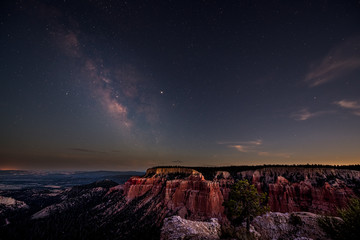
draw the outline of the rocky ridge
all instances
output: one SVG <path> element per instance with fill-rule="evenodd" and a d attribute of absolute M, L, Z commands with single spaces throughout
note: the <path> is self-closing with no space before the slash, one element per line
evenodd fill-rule
<path fill-rule="evenodd" d="M 301 240 L 327 240 L 328 238 L 325 232 L 317 224 L 318 215 L 306 212 L 283 213 L 275 212 L 270 212 L 256 218 L 251 222 L 250 231 L 255 240 L 263 240 L 292 239 Z M 216 219 L 211 219 L 210 222 L 202 222 L 186 220 L 178 216 L 174 216 L 165 219 L 161 232 L 161 240 L 175 240 L 179 239 L 196 240 L 209 240 L 222 239 L 220 226 Z"/>
<path fill-rule="evenodd" d="M 318 226 L 317 221 L 319 215 L 307 212 L 282 213 L 276 212 L 270 212 L 260 216 L 256 217 L 251 224 L 251 230 L 257 239 L 261 240 L 276 239 L 309 239 L 326 240 L 328 239 L 325 232 Z"/>
<path fill-rule="evenodd" d="M 28 208 L 28 206 L 25 202 L 21 201 L 15 199 L 10 197 L 6 197 L 0 196 L 0 206 L 6 207 L 13 210 L 15 209 L 24 208 Z"/>

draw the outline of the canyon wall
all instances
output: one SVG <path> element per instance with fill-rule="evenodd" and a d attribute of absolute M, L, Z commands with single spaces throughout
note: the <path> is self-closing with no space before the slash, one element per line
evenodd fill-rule
<path fill-rule="evenodd" d="M 223 218 L 224 209 L 222 205 L 224 199 L 219 182 L 205 180 L 202 174 L 192 169 L 181 168 L 175 169 L 171 168 L 167 173 L 166 169 L 149 169 L 144 177 L 132 177 L 124 184 L 124 195 L 128 202 L 141 198 L 148 199 L 146 200 L 142 200 L 143 203 L 159 198 L 157 208 L 164 208 L 164 214 L 174 213 L 184 218 L 200 220 L 214 217 Z"/>
<path fill-rule="evenodd" d="M 352 170 L 313 168 L 265 168 L 260 170 L 239 172 L 237 177 L 247 179 L 256 186 L 259 192 L 264 192 L 268 193 L 269 201 L 269 205 L 272 211 L 281 212 L 289 212 L 304 211 L 316 213 L 335 214 L 337 209 L 345 206 L 350 198 L 355 197 L 360 189 L 360 172 Z"/>
<path fill-rule="evenodd" d="M 130 202 L 141 197 L 148 200 L 141 200 L 145 203 L 154 198 L 159 198 L 157 207 L 162 208 L 164 217 L 170 213 L 175 214 L 187 219 L 200 220 L 216 217 L 220 219 L 224 219 L 224 208 L 221 203 L 228 198 L 231 186 L 237 179 L 247 179 L 256 186 L 259 192 L 264 192 L 268 194 L 268 201 L 271 211 L 278 212 L 290 212 L 303 211 L 319 213 L 335 214 L 337 209 L 346 206 L 349 199 L 356 196 L 360 188 L 360 171 L 349 170 L 312 168 L 295 168 L 265 168 L 256 170 L 237 172 L 234 176 L 225 171 L 214 172 L 213 179 L 206 180 L 200 172 L 189 168 L 155 168 L 149 169 L 144 177 L 132 177 L 124 186 L 124 193 L 126 200 Z"/>

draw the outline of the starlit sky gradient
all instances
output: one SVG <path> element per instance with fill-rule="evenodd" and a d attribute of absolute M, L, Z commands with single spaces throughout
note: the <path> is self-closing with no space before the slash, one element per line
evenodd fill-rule
<path fill-rule="evenodd" d="M 78 1 L 8 0 L 1 1 L 0 78 L 0 169 L 18 169 L 141 170 L 157 165 L 217 166 L 222 165 L 296 164 L 360 164 L 360 1 L 138 1 L 96 0 Z"/>

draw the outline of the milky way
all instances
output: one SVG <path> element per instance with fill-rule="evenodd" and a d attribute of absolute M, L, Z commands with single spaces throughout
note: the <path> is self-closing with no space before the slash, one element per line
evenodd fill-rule
<path fill-rule="evenodd" d="M 317 163 L 328 164 L 360 164 L 360 29 L 360 4 L 355 1 L 298 2 L 188 1 L 75 1 L 40 1 L 4 1 L 1 8 L 1 51 L 0 68 L 1 74 L 0 169 L 16 168 L 141 170 L 154 165 L 196 165 L 201 166 L 286 163 L 291 164 Z"/>

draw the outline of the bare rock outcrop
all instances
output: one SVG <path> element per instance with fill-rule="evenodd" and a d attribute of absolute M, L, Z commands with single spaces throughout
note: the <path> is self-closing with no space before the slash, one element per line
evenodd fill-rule
<path fill-rule="evenodd" d="M 0 196 L 0 226 L 5 226 L 9 224 L 10 224 L 10 222 L 8 218 L 10 216 L 16 215 L 16 213 L 18 213 L 22 211 L 25 211 L 30 208 L 29 207 L 24 201 L 20 201 L 13 198 L 9 197 Z"/>
<path fill-rule="evenodd" d="M 256 217 L 251 224 L 250 231 L 256 240 L 262 240 L 294 239 L 303 240 L 311 240 L 315 239 L 320 240 L 327 240 L 326 233 L 318 226 L 317 221 L 319 215 L 307 212 L 282 213 L 278 212 L 269 212 L 269 213 Z M 176 240 L 180 239 L 199 240 L 213 240 L 221 238 L 221 227 L 216 218 L 212 218 L 210 222 L 194 221 L 184 219 L 179 216 L 173 216 L 165 219 L 161 232 L 161 240 Z"/>
<path fill-rule="evenodd" d="M 13 198 L 9 197 L 0 196 L 0 226 L 10 224 L 10 220 L 9 222 L 8 216 L 14 215 L 14 213 L 20 211 L 29 209 L 29 207 L 24 201 L 20 201 Z"/>
<path fill-rule="evenodd" d="M 25 202 L 21 201 L 15 199 L 10 197 L 6 197 L 0 196 L 0 214 L 3 210 L 7 209 L 12 210 L 20 209 L 24 209 L 28 208 L 28 206 Z"/>
<path fill-rule="evenodd" d="M 317 219 L 319 215 L 307 212 L 282 213 L 276 212 L 270 212 L 260 216 L 256 217 L 251 224 L 251 230 L 258 240 L 263 240 L 290 239 L 311 239 L 324 240 L 328 239 L 326 235 L 322 229 L 318 226 Z"/>
<path fill-rule="evenodd" d="M 220 239 L 221 231 L 221 227 L 216 218 L 211 218 L 210 222 L 206 222 L 194 221 L 183 219 L 179 216 L 173 216 L 164 220 L 163 226 L 161 230 L 161 235 L 160 240 L 181 240 L 185 239 L 190 240 L 215 240 Z"/>

